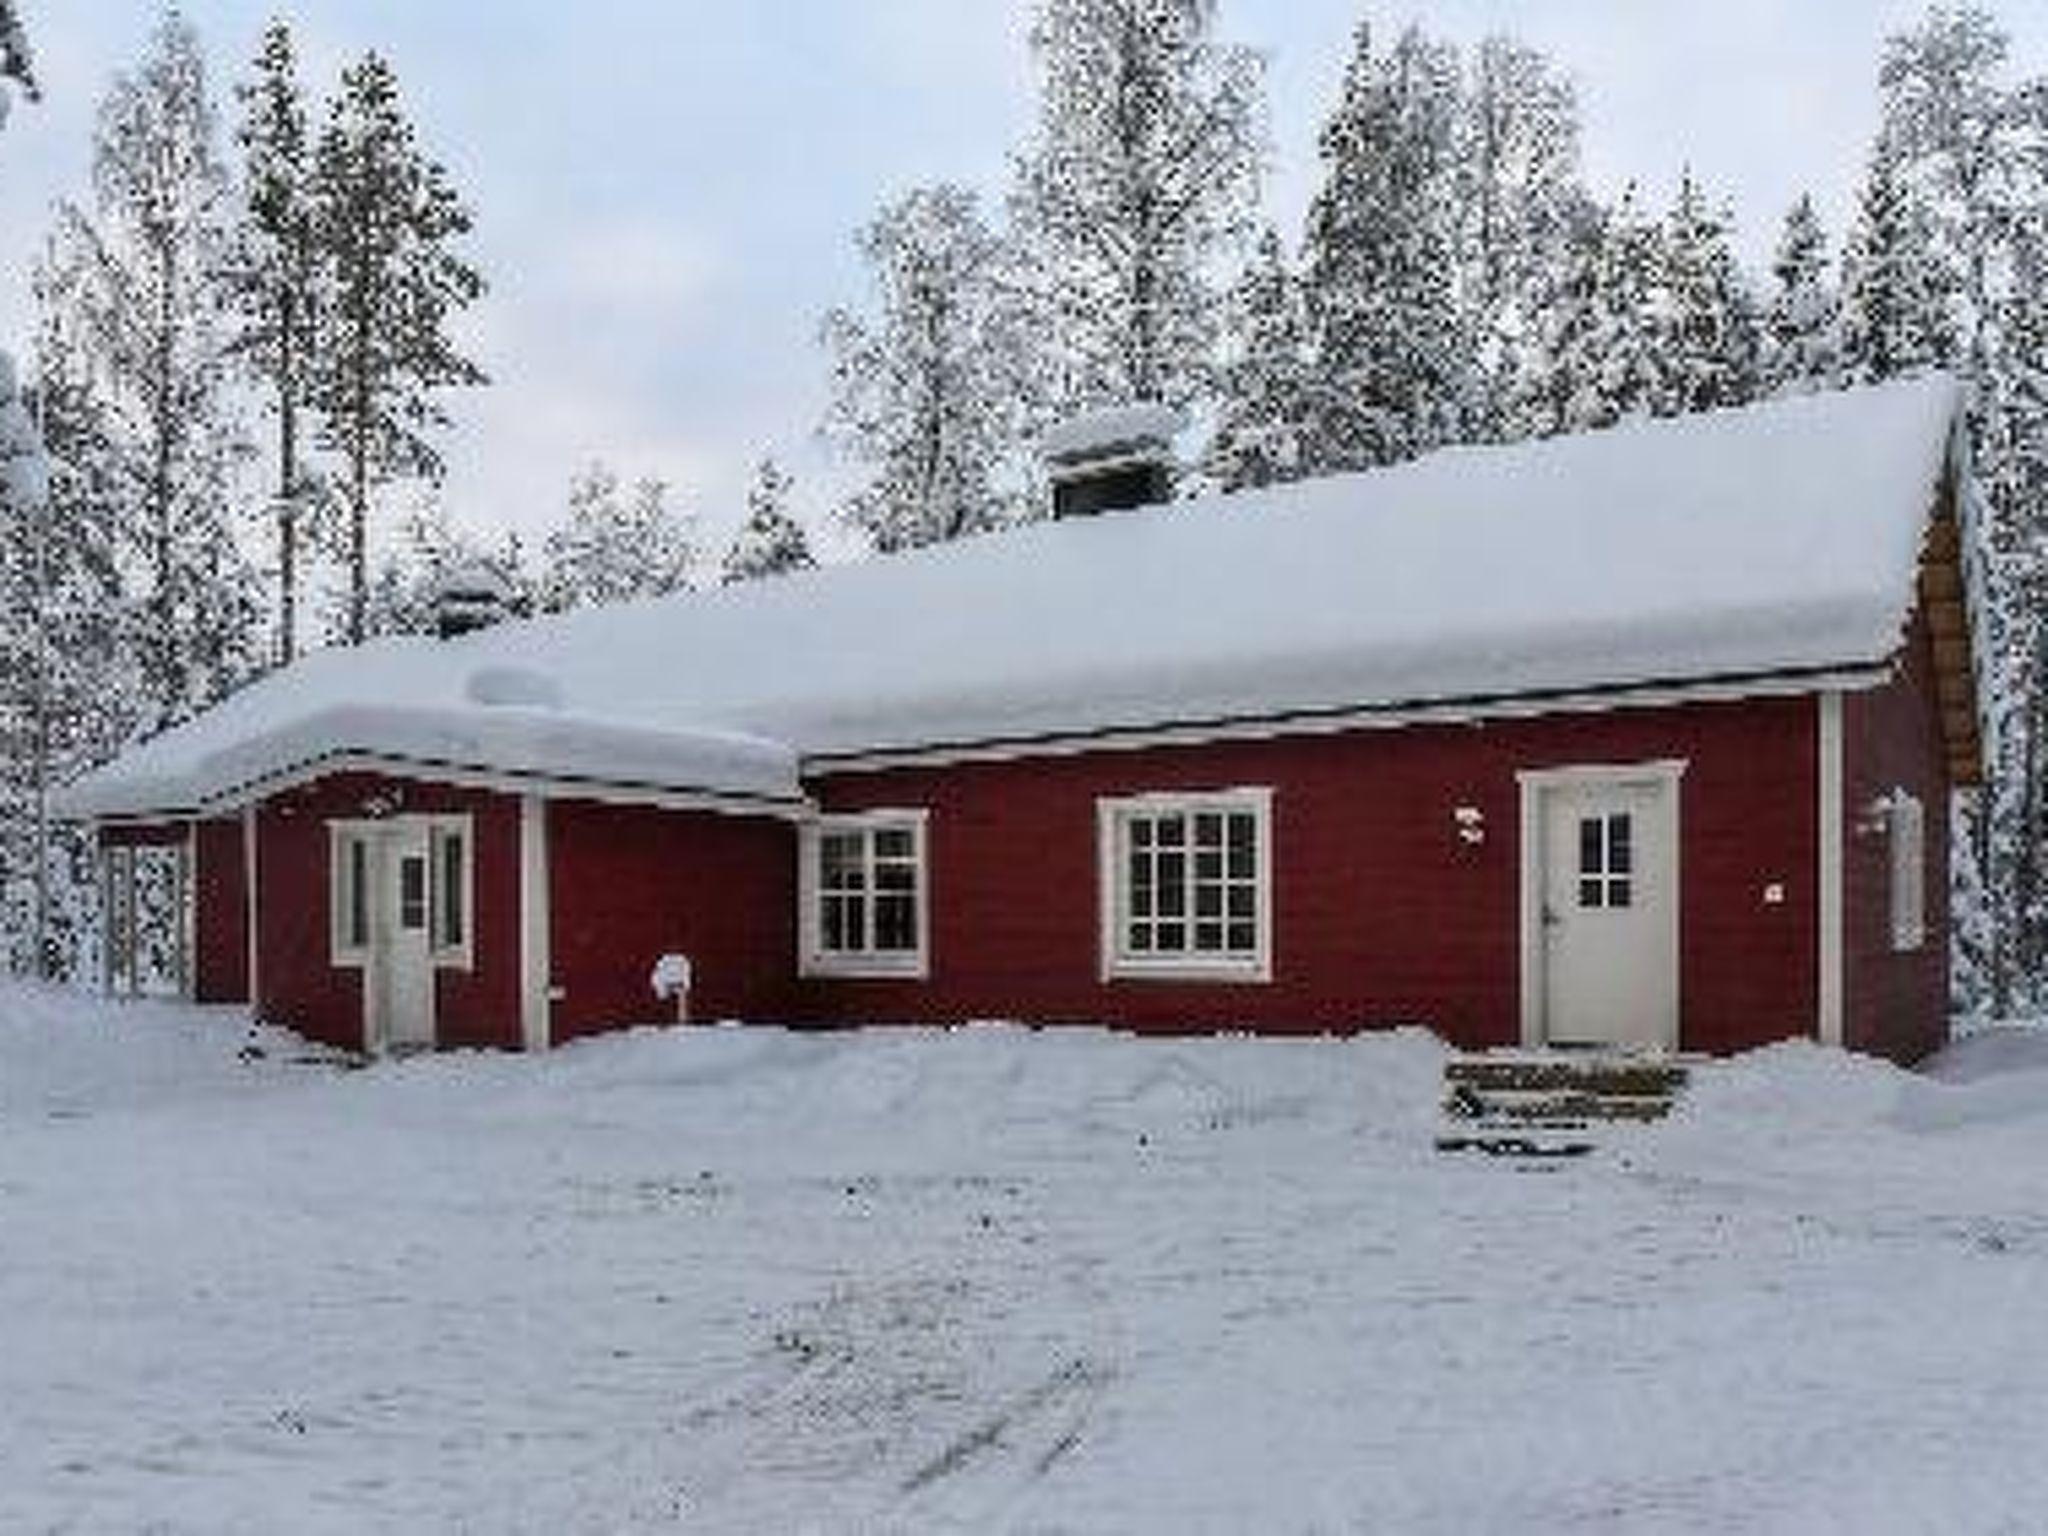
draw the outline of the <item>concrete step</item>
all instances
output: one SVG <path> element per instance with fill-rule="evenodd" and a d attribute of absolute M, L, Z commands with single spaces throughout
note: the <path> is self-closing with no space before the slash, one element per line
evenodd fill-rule
<path fill-rule="evenodd" d="M 1516 1158 L 1580 1157 L 1595 1149 L 1602 1129 L 1664 1119 L 1688 1081 L 1688 1068 L 1666 1059 L 1614 1053 L 1501 1054 L 1456 1057 L 1445 1063 L 1442 1107 L 1445 1122 L 1435 1141 L 1437 1150 Z"/>
<path fill-rule="evenodd" d="M 1541 1092 L 1586 1091 L 1611 1096 L 1667 1097 L 1683 1089 L 1689 1075 L 1686 1066 L 1667 1060 L 1608 1055 L 1586 1056 L 1476 1055 L 1453 1058 L 1444 1067 L 1446 1084 L 1463 1084 L 1481 1091 Z"/>

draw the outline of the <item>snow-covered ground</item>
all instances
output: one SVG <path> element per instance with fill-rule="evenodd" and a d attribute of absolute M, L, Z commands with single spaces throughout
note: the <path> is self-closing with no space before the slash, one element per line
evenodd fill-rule
<path fill-rule="evenodd" d="M 1560 1532 L 2016 1532 L 2042 1529 L 2048 1486 L 2048 1040 L 1979 1036 L 1926 1079 L 1806 1048 L 1780 1048 L 1708 1072 L 1677 1120 L 1535 1172 L 1430 1151 L 1439 1048 L 1418 1035 L 1312 1043 L 1136 1042 L 1091 1032 L 644 1032 L 538 1058 L 455 1056 L 343 1071 L 268 1035 L 256 1061 L 230 1015 L 0 989 L 0 1530 L 88 1532 Z"/>

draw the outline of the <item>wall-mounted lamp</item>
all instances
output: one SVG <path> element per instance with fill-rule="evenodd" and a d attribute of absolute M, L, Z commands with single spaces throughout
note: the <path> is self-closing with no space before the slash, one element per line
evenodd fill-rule
<path fill-rule="evenodd" d="M 1470 805 L 1460 805 L 1454 809 L 1452 817 L 1459 839 L 1464 845 L 1475 846 L 1485 843 L 1485 815 L 1480 808 Z"/>

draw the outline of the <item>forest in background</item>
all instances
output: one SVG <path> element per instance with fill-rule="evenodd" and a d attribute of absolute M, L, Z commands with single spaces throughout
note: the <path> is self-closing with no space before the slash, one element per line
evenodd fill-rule
<path fill-rule="evenodd" d="M 1808 198 L 1785 210 L 1768 272 L 1743 269 L 1728 206 L 1687 174 L 1671 207 L 1584 182 L 1576 87 L 1557 62 L 1505 35 L 1463 51 L 1414 26 L 1386 36 L 1365 22 L 1318 144 L 1322 174 L 1303 229 L 1278 230 L 1262 212 L 1267 143 L 1260 54 L 1218 39 L 1215 0 L 1036 0 L 1031 28 L 1039 111 L 1000 197 L 937 182 L 888 201 L 857 234 L 871 292 L 820 321 L 832 403 L 822 427 L 863 476 L 842 514 L 879 556 L 1031 519 L 1044 504 L 1031 445 L 1048 423 L 1096 405 L 1159 400 L 1189 412 L 1190 493 L 1393 463 L 1444 446 L 1542 436 L 1947 368 L 1967 382 L 1990 587 L 1983 646 L 1996 684 L 1989 787 L 1959 806 L 1957 977 L 1963 1007 L 2004 1015 L 2048 1008 L 2042 515 L 2048 484 L 2048 83 L 2018 75 L 1994 13 L 1937 6 L 1872 62 L 1883 113 L 1849 228 L 1828 231 Z M 412 128 L 391 63 L 371 51 L 320 94 L 302 80 L 288 23 L 272 23 L 240 78 L 217 94 L 192 26 L 172 11 L 101 102 L 89 185 L 58 207 L 33 280 L 38 322 L 29 356 L 0 369 L 0 816 L 0 964 L 79 979 L 97 972 L 97 877 L 90 847 L 44 814 L 48 789 L 313 646 L 430 627 L 436 590 L 449 570 L 487 559 L 507 581 L 513 610 L 556 610 L 771 574 L 812 562 L 784 471 L 763 459 L 737 541 L 714 558 L 665 481 L 624 482 L 601 461 L 574 469 L 560 523 L 533 547 L 461 527 L 436 495 L 447 391 L 488 385 L 449 334 L 487 285 L 462 252 L 474 215 Z M 34 59 L 11 0 L 0 0 L 0 77 L 34 100 Z"/>

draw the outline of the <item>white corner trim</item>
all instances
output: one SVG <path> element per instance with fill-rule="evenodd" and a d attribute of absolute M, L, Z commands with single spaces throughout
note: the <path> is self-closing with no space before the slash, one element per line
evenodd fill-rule
<path fill-rule="evenodd" d="M 258 806 L 251 804 L 242 810 L 242 843 L 245 889 L 246 988 L 248 1005 L 252 1018 L 261 1018 L 259 978 L 260 934 L 260 906 L 258 892 Z"/>
<path fill-rule="evenodd" d="M 534 1052 L 547 1050 L 552 1044 L 551 998 L 552 986 L 550 875 L 546 825 L 547 801 L 541 793 L 529 792 L 520 796 L 519 851 L 521 1040 L 525 1050 Z"/>
<path fill-rule="evenodd" d="M 1842 693 L 1831 691 L 1820 695 L 1818 713 L 1818 973 L 1816 1034 L 1822 1045 L 1838 1047 L 1845 1045 L 1844 932 L 1845 763 Z"/>

